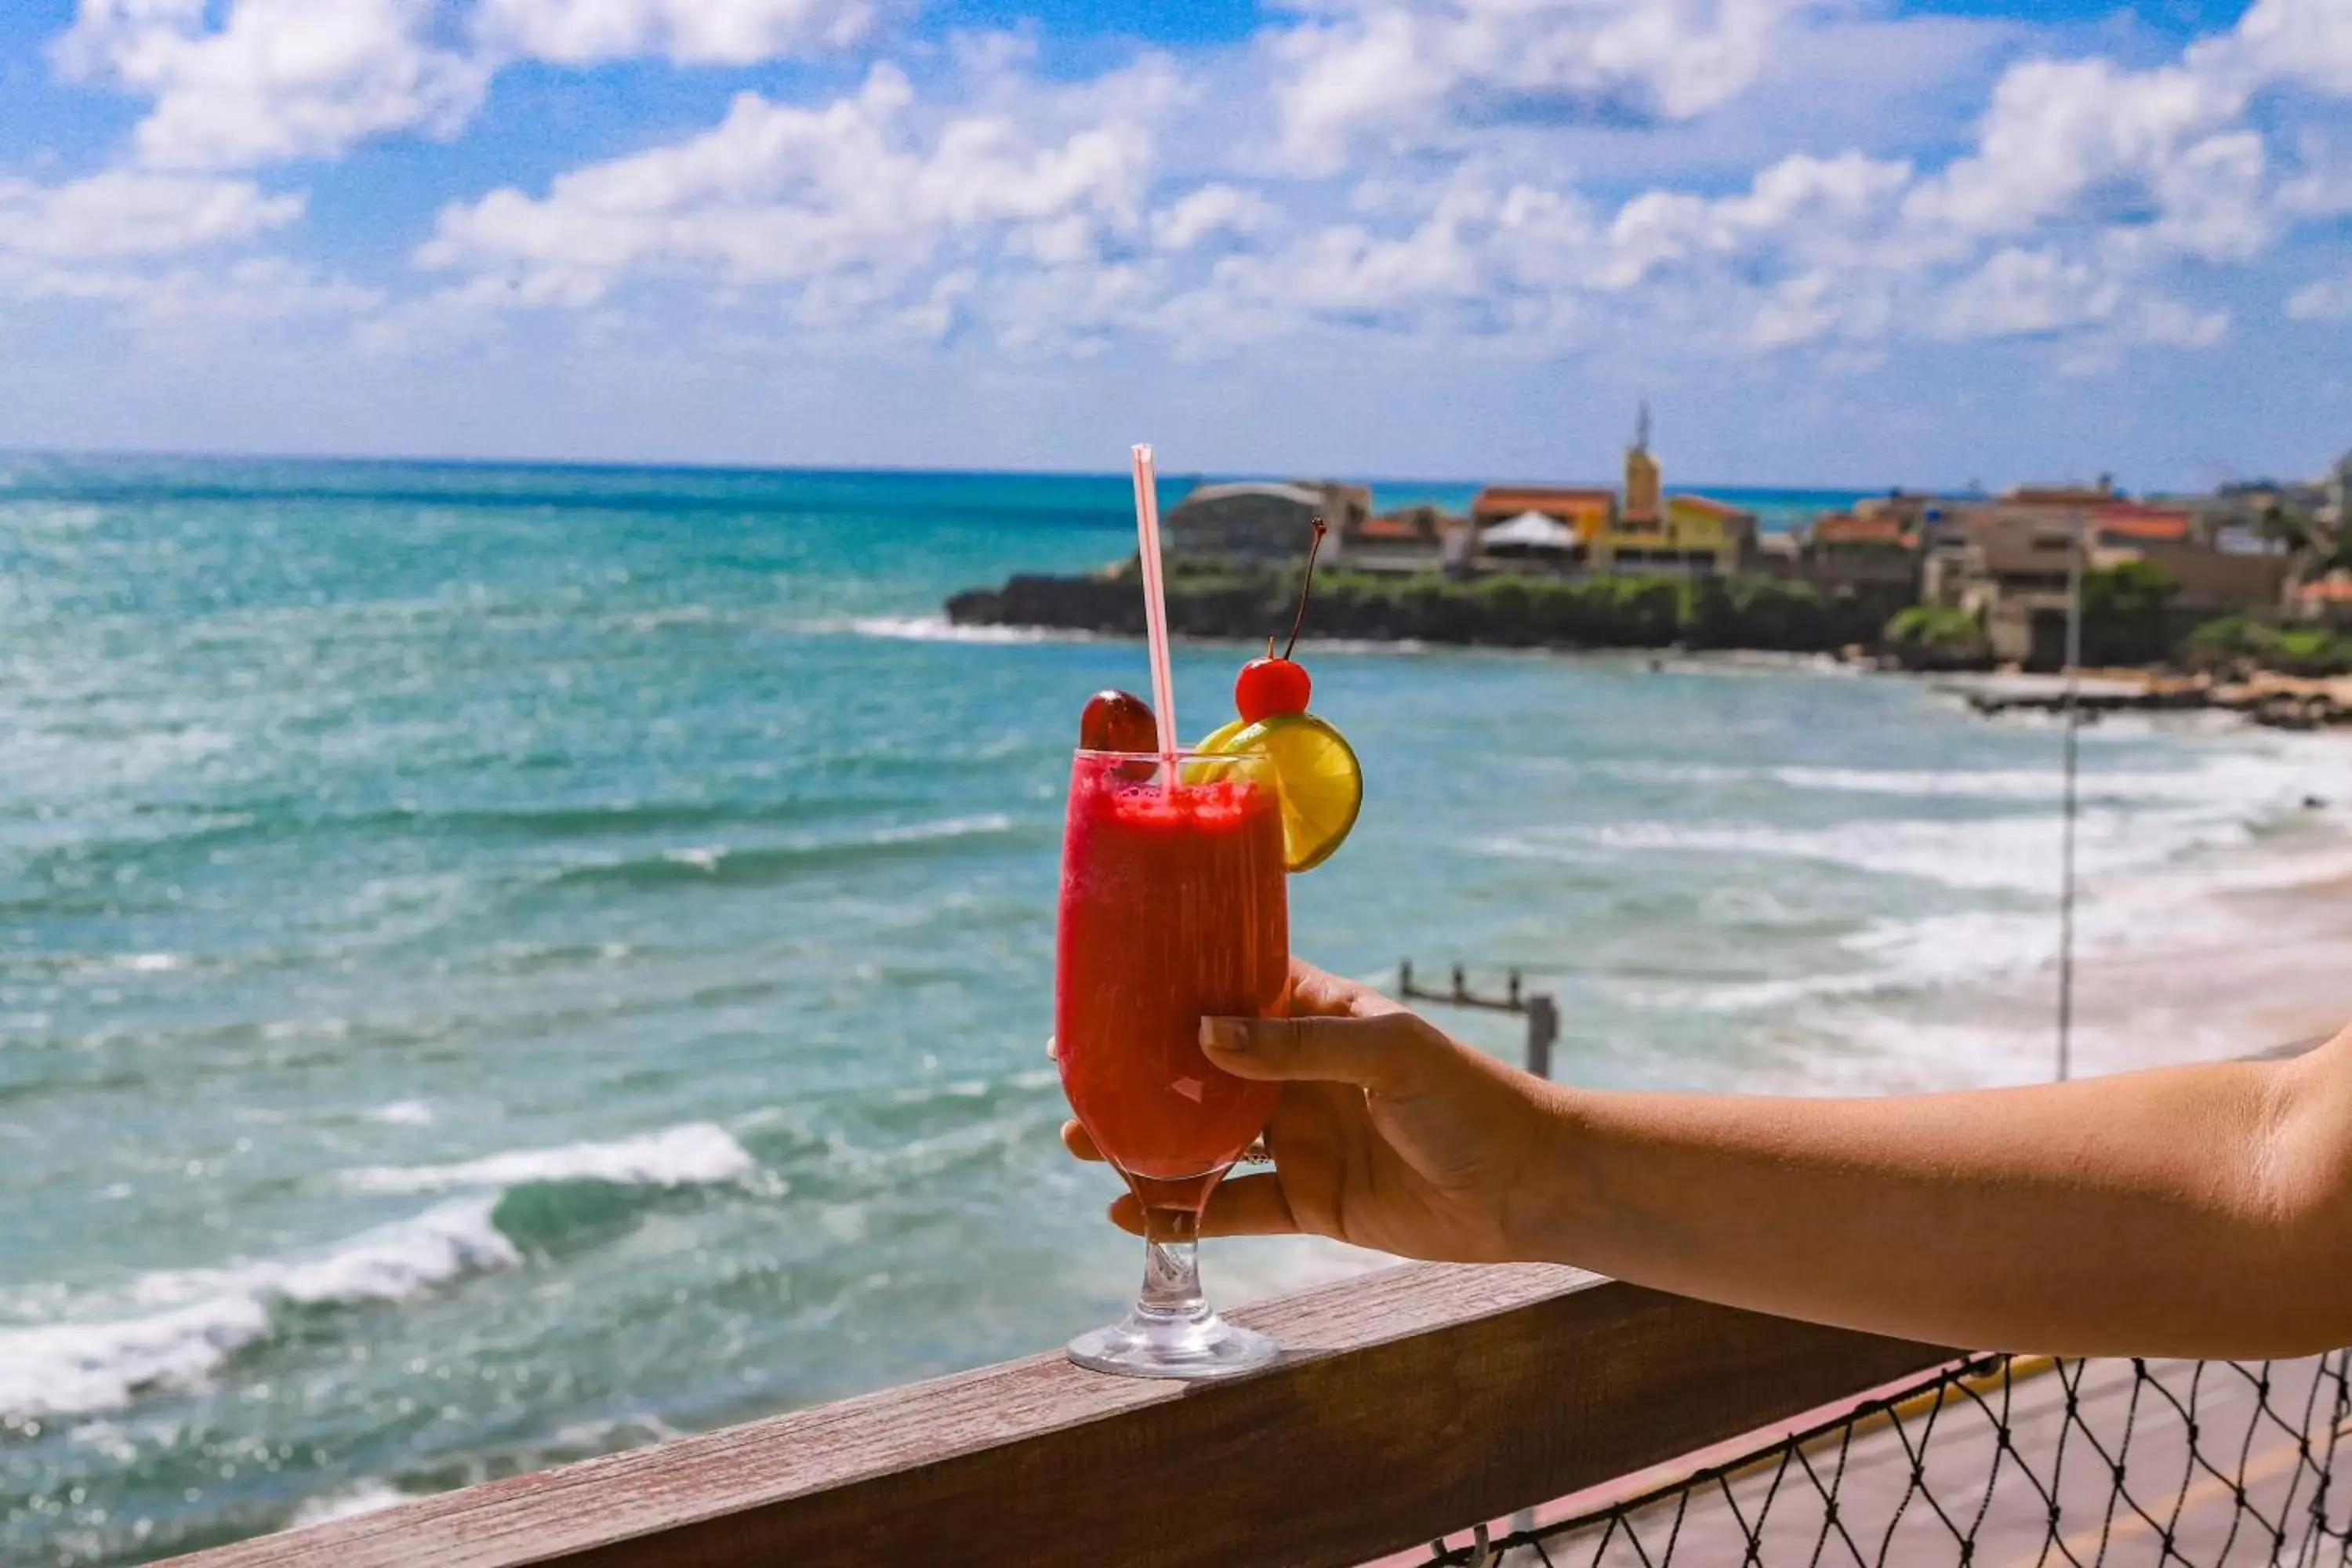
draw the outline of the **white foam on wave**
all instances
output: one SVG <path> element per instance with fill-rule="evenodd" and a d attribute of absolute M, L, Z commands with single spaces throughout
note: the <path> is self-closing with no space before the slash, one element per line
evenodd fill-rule
<path fill-rule="evenodd" d="M 1755 824 L 1682 824 L 1640 822 L 1544 829 L 1523 835 L 1492 836 L 1472 841 L 1481 852 L 1510 858 L 1581 861 L 1598 853 L 1664 853 L 1803 859 L 1837 865 L 1876 875 L 1907 877 L 1969 891 L 2055 892 L 2058 878 L 2059 825 L 2055 817 L 2037 815 L 1974 821 L 1853 821 L 1818 830 Z M 2193 849 L 2242 846 L 2252 839 L 2251 826 L 2228 814 L 2092 811 L 2078 819 L 2077 864 L 2085 878 L 2162 864 Z"/>
<path fill-rule="evenodd" d="M 2352 880 L 2352 843 L 2338 841 L 2264 847 L 2208 864 L 2156 866 L 2109 879 L 2079 903 L 2076 917 L 2076 952 L 2085 960 L 2210 953 L 2237 943 L 2254 945 L 2276 940 L 2275 912 L 2248 908 L 2238 898 Z M 1844 936 L 1837 944 L 1853 966 L 1775 980 L 1723 985 L 1675 995 L 1675 1005 L 1723 1011 L 1766 1011 L 1805 1001 L 1854 999 L 1888 992 L 1928 990 L 2040 972 L 2055 964 L 2061 935 L 2053 904 L 2029 910 L 1956 910 L 1913 918 L 1876 920 Z"/>
<path fill-rule="evenodd" d="M 714 874 L 736 853 L 809 853 L 996 835 L 1010 832 L 1014 825 L 1011 816 L 1002 813 L 982 813 L 880 827 L 853 838 L 805 838 L 768 845 L 729 846 L 724 844 L 675 847 L 659 851 L 660 860 Z"/>
<path fill-rule="evenodd" d="M 713 1122 L 680 1125 L 662 1132 L 604 1142 L 582 1142 L 546 1150 L 511 1152 L 460 1163 L 409 1167 L 378 1167 L 345 1173 L 343 1184 L 361 1191 L 402 1194 L 470 1188 L 505 1188 L 527 1184 L 587 1180 L 624 1184 L 671 1187 L 739 1181 L 754 1174 L 758 1163 L 731 1134 Z"/>
<path fill-rule="evenodd" d="M 2308 795 L 2338 795 L 2352 790 L 2352 748 L 2316 749 L 2284 746 L 2266 751 L 2236 751 L 2208 756 L 2194 765 L 2161 770 L 2085 767 L 2078 778 L 2077 799 L 2089 804 L 2196 803 L 2260 813 L 2296 805 Z M 2063 793 L 2063 775 L 2053 757 L 2051 766 L 2030 769 L 1887 769 L 1812 766 L 1729 766 L 1721 764 L 1611 761 L 1575 764 L 1576 768 L 1643 784 L 1717 785 L 1774 784 L 1809 794 L 1848 794 L 1895 797 L 2056 803 Z"/>
<path fill-rule="evenodd" d="M 434 1112 L 429 1103 L 422 1100 L 404 1099 L 373 1108 L 362 1113 L 362 1120 L 390 1125 L 428 1125 L 434 1121 Z"/>
<path fill-rule="evenodd" d="M 492 1199 L 474 1198 L 444 1203 L 419 1215 L 364 1231 L 313 1259 L 266 1260 L 219 1269 L 154 1271 L 70 1320 L 0 1330 L 0 1413 L 17 1416 L 90 1412 L 124 1406 L 142 1388 L 199 1388 L 227 1357 L 268 1331 L 272 1304 L 342 1305 L 407 1300 L 467 1274 L 514 1266 L 520 1255 L 491 1223 Z M 123 1310 L 142 1304 L 161 1308 L 139 1314 Z"/>
<path fill-rule="evenodd" d="M 864 616 L 809 623 L 803 629 L 826 632 L 847 631 L 859 636 L 892 640 L 1003 645 L 1096 642 L 1108 639 L 1111 634 L 1072 628 L 1013 625 L 963 625 L 951 622 L 941 615 L 911 616 Z M 1301 645 L 1317 655 L 1415 654 L 1426 651 L 1426 645 L 1418 639 L 1307 638 Z M 1223 644 L 1235 639 L 1177 636 L 1178 642 Z"/>
<path fill-rule="evenodd" d="M 284 1528 L 294 1530 L 374 1512 L 411 1500 L 411 1496 L 383 1481 L 369 1479 L 311 1497 L 301 1504 Z"/>
<path fill-rule="evenodd" d="M 868 841 L 875 844 L 907 843 L 945 838 L 989 836 L 1011 831 L 1013 826 L 1011 816 L 1002 813 L 984 813 L 880 828 L 870 834 Z"/>
<path fill-rule="evenodd" d="M 814 629 L 845 629 L 860 636 L 896 640 L 984 644 L 1019 644 L 1097 640 L 1097 633 L 1039 626 L 958 625 L 942 616 L 855 617 L 845 622 L 819 623 Z"/>

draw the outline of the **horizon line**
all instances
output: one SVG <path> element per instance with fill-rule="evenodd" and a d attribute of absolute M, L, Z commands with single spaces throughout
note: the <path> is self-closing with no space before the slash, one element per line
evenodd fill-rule
<path fill-rule="evenodd" d="M 848 464 L 502 456 L 424 456 L 413 454 L 353 452 L 282 452 L 213 449 L 0 446 L 0 459 L 123 460 L 395 465 L 460 469 L 526 468 L 723 474 L 887 475 L 911 477 L 982 477 L 1128 480 L 1124 468 L 1087 469 L 1047 467 L 961 468 L 883 463 Z M 1163 479 L 1216 480 L 1281 479 L 1433 487 L 1595 488 L 1598 481 L 1584 479 L 1412 475 L 1346 476 L 1269 469 L 1220 469 L 1203 467 L 1161 474 Z M 1979 479 L 1960 484 L 1942 485 L 1702 481 L 1680 488 L 1802 493 L 1953 495 L 1989 494 Z"/>

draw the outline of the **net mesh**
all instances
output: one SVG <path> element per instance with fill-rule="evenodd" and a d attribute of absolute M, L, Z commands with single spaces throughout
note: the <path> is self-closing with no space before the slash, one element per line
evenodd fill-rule
<path fill-rule="evenodd" d="M 2262 1363 L 1977 1358 L 1855 1404 L 1831 1418 L 1622 1497 L 1588 1495 L 1435 1542 L 1423 1563 L 1652 1568 L 1661 1564 L 1986 1565 L 1990 1568 L 2056 1568 L 2061 1565 L 2352 1563 L 2352 1520 L 2332 1484 L 2340 1439 L 2352 1423 L 2347 1351 L 2301 1360 Z"/>

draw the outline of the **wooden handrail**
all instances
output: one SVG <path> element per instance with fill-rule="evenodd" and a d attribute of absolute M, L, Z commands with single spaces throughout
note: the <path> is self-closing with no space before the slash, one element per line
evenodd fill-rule
<path fill-rule="evenodd" d="M 386 1510 L 179 1558 L 180 1568 L 505 1568 L 552 1562 L 589 1568 L 729 1568 L 927 1563 L 1234 1568 L 1353 1564 L 1678 1456 L 1952 1359 L 1955 1351 L 1780 1320 L 1646 1290 L 1564 1268 L 1412 1265 L 1265 1302 L 1232 1315 L 1278 1338 L 1286 1355 L 1263 1373 L 1192 1386 L 1098 1376 L 1042 1355 L 442 1495 Z"/>

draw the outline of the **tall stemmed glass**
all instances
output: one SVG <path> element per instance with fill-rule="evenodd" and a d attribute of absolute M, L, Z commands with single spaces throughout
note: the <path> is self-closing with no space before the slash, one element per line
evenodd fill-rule
<path fill-rule="evenodd" d="M 1276 1016 L 1286 1004 L 1288 940 L 1285 852 L 1276 773 L 1262 755 L 1155 756 L 1079 750 L 1074 762 L 1065 834 L 1057 941 L 1055 1041 L 1063 1084 L 1078 1119 L 1139 1200 L 1146 1220 L 1146 1268 L 1140 1296 L 1121 1321 L 1079 1336 L 1068 1349 L 1077 1364 L 1123 1375 L 1204 1378 L 1247 1371 L 1278 1353 L 1271 1339 L 1225 1322 L 1209 1309 L 1196 1273 L 1199 1215 L 1218 1181 L 1259 1135 L 1273 1108 L 1276 1086 L 1242 1080 L 1210 1064 L 1197 1043 L 1202 1016 Z"/>

